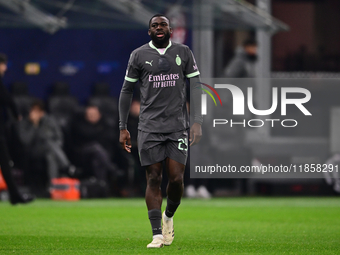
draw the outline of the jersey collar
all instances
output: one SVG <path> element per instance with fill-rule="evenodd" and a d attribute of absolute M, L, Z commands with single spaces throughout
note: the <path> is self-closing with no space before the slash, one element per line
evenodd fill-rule
<path fill-rule="evenodd" d="M 169 47 L 171 47 L 172 43 L 171 44 L 171 40 L 169 40 L 169 44 L 168 45 L 165 49 L 163 53 L 160 52 L 158 48 L 157 48 L 153 45 L 152 40 L 149 42 L 149 46 L 154 49 L 158 51 L 157 52 L 161 55 L 164 55 Z"/>

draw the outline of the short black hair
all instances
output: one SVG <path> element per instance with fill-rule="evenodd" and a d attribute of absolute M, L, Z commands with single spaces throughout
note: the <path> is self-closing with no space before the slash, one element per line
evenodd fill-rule
<path fill-rule="evenodd" d="M 0 53 L 0 63 L 7 63 L 7 55 L 3 53 Z"/>
<path fill-rule="evenodd" d="M 97 108 L 101 114 L 102 112 L 102 106 L 101 108 L 98 104 L 91 102 L 89 102 L 87 103 L 85 108 L 87 109 L 88 108 Z"/>
<path fill-rule="evenodd" d="M 163 14 L 156 14 L 152 16 L 149 21 L 149 27 L 150 29 L 152 19 L 156 17 L 165 17 L 169 22 L 169 27 L 170 25 L 170 19 L 166 16 Z"/>
<path fill-rule="evenodd" d="M 89 101 L 86 105 L 86 109 L 87 108 L 95 107 L 99 109 L 99 107 L 96 103 L 90 102 Z"/>
<path fill-rule="evenodd" d="M 43 101 L 39 99 L 35 99 L 32 103 L 30 109 L 32 110 L 33 108 L 37 108 L 42 111 L 45 111 L 45 105 Z"/>
<path fill-rule="evenodd" d="M 246 39 L 243 43 L 243 45 L 244 47 L 249 46 L 257 46 L 257 41 L 253 38 L 250 38 Z"/>

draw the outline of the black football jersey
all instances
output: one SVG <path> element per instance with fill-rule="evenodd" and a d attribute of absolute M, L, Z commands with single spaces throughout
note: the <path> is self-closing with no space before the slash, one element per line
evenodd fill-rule
<path fill-rule="evenodd" d="M 138 48 L 132 52 L 128 64 L 125 80 L 132 82 L 139 81 L 140 87 L 141 106 L 138 129 L 145 132 L 156 133 L 168 133 L 183 130 L 189 127 L 186 105 L 186 79 L 194 77 L 200 74 L 193 55 L 188 46 L 176 43 L 170 41 L 163 53 L 153 45 L 152 40 L 148 43 Z"/>

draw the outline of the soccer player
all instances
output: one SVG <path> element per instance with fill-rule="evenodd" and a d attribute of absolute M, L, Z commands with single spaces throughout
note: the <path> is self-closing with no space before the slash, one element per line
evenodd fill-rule
<path fill-rule="evenodd" d="M 142 167 L 146 166 L 147 187 L 145 196 L 148 212 L 153 234 L 153 240 L 146 248 L 158 248 L 171 244 L 174 238 L 173 217 L 180 203 L 183 192 L 183 176 L 187 158 L 188 142 L 188 131 L 189 126 L 186 105 L 186 78 L 199 78 L 199 72 L 193 54 L 187 46 L 171 42 L 170 37 L 172 30 L 169 19 L 165 15 L 157 14 L 150 19 L 148 33 L 151 38 L 150 42 L 134 50 L 130 56 L 124 82 L 119 99 L 120 133 L 120 143 L 127 152 L 131 152 L 131 146 L 130 135 L 127 129 L 127 121 L 135 84 L 139 81 L 141 102 L 138 130 L 138 150 Z M 198 143 L 202 135 L 201 126 L 203 119 L 200 112 L 200 105 L 201 85 L 196 83 L 190 87 L 194 100 L 194 123 L 190 130 L 190 145 Z M 162 195 L 160 186 L 162 178 L 162 164 L 164 160 L 169 181 L 167 187 L 167 204 L 165 212 L 161 213 Z M 161 225 L 163 222 L 163 230 Z"/>
<path fill-rule="evenodd" d="M 21 194 L 18 189 L 15 183 L 11 174 L 11 162 L 7 147 L 6 141 L 4 133 L 5 133 L 4 121 L 0 117 L 0 164 L 2 173 L 8 188 L 8 190 L 10 197 L 10 202 L 14 205 L 18 203 L 26 203 L 30 202 L 34 199 L 32 195 L 28 194 Z M 7 106 L 11 111 L 15 118 L 19 120 L 20 118 L 15 104 L 12 98 L 6 89 L 2 82 L 2 78 L 7 70 L 7 55 L 0 53 L 0 106 Z"/>

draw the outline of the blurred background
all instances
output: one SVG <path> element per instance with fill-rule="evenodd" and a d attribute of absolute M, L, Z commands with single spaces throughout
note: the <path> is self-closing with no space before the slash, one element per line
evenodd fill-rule
<path fill-rule="evenodd" d="M 340 24 L 340 2 L 335 0 L 196 0 L 163 0 L 159 1 L 137 0 L 0 0 L 0 51 L 8 56 L 8 69 L 3 81 L 13 96 L 23 118 L 20 124 L 8 118 L 6 135 L 14 165 L 13 173 L 21 189 L 28 189 L 40 197 L 50 197 L 54 179 L 63 177 L 80 179 L 81 196 L 85 198 L 117 196 L 122 197 L 143 196 L 145 188 L 145 174 L 139 163 L 136 143 L 139 108 L 139 96 L 136 90 L 129 118 L 129 127 L 135 148 L 130 156 L 119 148 L 118 99 L 131 51 L 150 40 L 147 32 L 149 19 L 156 13 L 164 13 L 169 17 L 174 31 L 171 40 L 188 45 L 192 49 L 203 78 L 217 77 L 242 78 L 286 78 L 331 79 L 335 85 L 340 75 Z M 337 128 L 340 123 L 339 87 L 319 82 L 310 87 L 315 115 L 313 121 L 302 119 L 294 131 L 277 128 L 263 129 L 260 133 L 249 131 L 231 134 L 231 148 L 240 147 L 237 153 L 239 163 L 257 164 L 261 162 L 274 164 L 291 163 L 319 163 L 339 161 L 340 141 Z M 322 176 L 312 179 L 291 179 L 287 178 L 255 180 L 191 180 L 187 170 L 186 183 L 186 196 L 191 197 L 262 195 L 332 195 L 340 191 L 339 176 Z M 262 83 L 257 87 L 258 103 L 265 107 L 270 101 L 271 83 Z M 47 136 L 53 137 L 53 152 L 48 154 L 43 146 Z M 48 119 L 44 125 L 41 119 Z"/>

